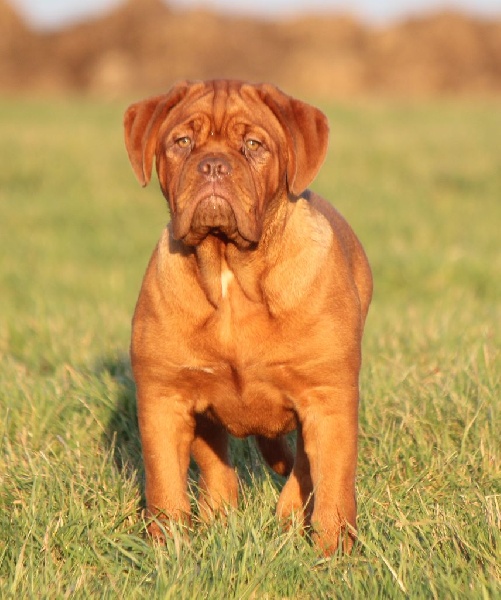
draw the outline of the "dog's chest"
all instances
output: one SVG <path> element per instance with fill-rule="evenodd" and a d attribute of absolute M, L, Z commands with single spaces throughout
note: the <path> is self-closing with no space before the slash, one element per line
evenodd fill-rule
<path fill-rule="evenodd" d="M 207 412 L 223 424 L 231 434 L 240 437 L 252 434 L 274 436 L 294 429 L 296 425 L 293 399 L 298 387 L 298 378 L 294 375 L 295 369 L 293 365 L 295 358 L 288 335 L 284 335 L 284 326 L 270 316 L 265 304 L 249 300 L 243 292 L 234 273 L 227 268 L 221 270 L 221 302 L 202 330 L 195 333 L 204 355 L 204 365 L 193 374 L 199 383 L 197 387 L 197 412 Z"/>
<path fill-rule="evenodd" d="M 224 303 L 228 297 L 230 284 L 235 280 L 234 275 L 232 271 L 225 265 L 221 272 L 221 298 Z"/>
<path fill-rule="evenodd" d="M 264 300 L 250 300 L 243 290 L 236 275 L 225 263 L 221 268 L 220 282 L 220 299 L 217 306 L 205 324 L 204 331 L 207 345 L 213 354 L 226 356 L 229 362 L 236 362 L 247 361 L 253 356 L 262 356 L 265 349 L 278 335 L 277 326 L 268 311 Z"/>
<path fill-rule="evenodd" d="M 287 381 L 286 367 L 270 364 L 264 356 L 260 361 L 237 364 L 233 363 L 220 363 L 206 368 L 199 376 L 195 375 L 197 382 L 195 412 L 207 414 L 220 423 L 235 437 L 244 437 L 250 435 L 261 435 L 272 437 L 289 432 L 296 427 L 295 403 L 293 397 L 292 380 Z"/>

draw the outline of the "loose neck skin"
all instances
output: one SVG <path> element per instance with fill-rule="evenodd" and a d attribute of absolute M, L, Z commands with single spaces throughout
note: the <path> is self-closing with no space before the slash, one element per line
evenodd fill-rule
<path fill-rule="evenodd" d="M 218 307 L 224 295 L 229 273 L 235 278 L 249 300 L 256 302 L 263 302 L 263 293 L 261 283 L 263 276 L 273 265 L 291 213 L 295 207 L 292 200 L 285 200 L 286 194 L 281 192 L 270 203 L 267 208 L 263 224 L 263 235 L 257 244 L 247 248 L 240 248 L 235 244 L 226 240 L 223 236 L 209 235 L 198 245 L 194 249 L 201 286 L 213 306 Z"/>

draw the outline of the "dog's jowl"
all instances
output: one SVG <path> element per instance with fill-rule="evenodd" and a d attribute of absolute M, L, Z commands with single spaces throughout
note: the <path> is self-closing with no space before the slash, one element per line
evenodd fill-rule
<path fill-rule="evenodd" d="M 324 161 L 328 142 L 327 118 L 317 109 L 267 84 L 253 85 L 235 81 L 221 80 L 178 84 L 167 93 L 132 104 L 124 115 L 126 146 L 134 172 L 143 187 L 150 181 L 154 163 L 172 218 L 155 249 L 145 275 L 133 319 L 131 358 L 137 390 L 138 414 L 146 477 L 146 499 L 152 536 L 161 537 L 172 519 L 189 521 L 190 505 L 187 493 L 187 473 L 191 454 L 200 468 L 200 514 L 206 519 L 237 504 L 237 479 L 228 452 L 228 436 L 253 436 L 269 466 L 288 478 L 278 500 L 277 515 L 287 521 L 293 514 L 311 526 L 313 538 L 323 552 L 332 554 L 340 542 L 349 551 L 356 533 L 355 483 L 362 332 L 372 293 L 372 278 L 365 252 L 347 222 L 328 202 L 307 189 Z M 284 436 L 297 429 L 295 455 L 290 450 Z"/>

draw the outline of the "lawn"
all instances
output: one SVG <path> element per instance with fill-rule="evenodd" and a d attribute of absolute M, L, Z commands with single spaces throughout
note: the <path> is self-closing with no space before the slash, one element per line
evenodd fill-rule
<path fill-rule="evenodd" d="M 125 105 L 84 101 L 2 101 L 0 107 L 0 598 L 402 598 L 499 598 L 501 594 L 501 457 L 500 444 L 501 364 L 501 108 L 493 101 L 451 101 L 414 103 L 391 101 L 321 104 L 330 117 L 332 135 L 329 156 L 313 188 L 331 199 L 352 224 L 365 246 L 374 271 L 375 293 L 365 333 L 358 479 L 359 541 L 352 555 L 323 559 L 295 529 L 281 531 L 273 511 L 283 481 L 267 472 L 250 441 L 234 441 L 233 456 L 242 481 L 240 506 L 226 525 L 194 523 L 189 542 L 179 530 L 163 549 L 149 545 L 141 519 L 142 475 L 128 348 L 131 315 L 147 260 L 169 215 L 155 183 L 144 191 L 136 184 L 123 147 L 121 121 Z"/>

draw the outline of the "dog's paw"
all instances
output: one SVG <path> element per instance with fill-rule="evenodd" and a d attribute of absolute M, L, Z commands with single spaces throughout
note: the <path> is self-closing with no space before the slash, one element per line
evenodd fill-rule
<path fill-rule="evenodd" d="M 152 543 L 156 545 L 165 545 L 166 539 L 168 533 L 167 529 L 158 521 L 156 520 L 148 523 L 146 527 L 147 536 Z"/>
<path fill-rule="evenodd" d="M 167 539 L 180 539 L 189 540 L 189 530 L 191 523 L 191 517 L 185 514 L 170 516 L 163 514 L 153 516 L 148 510 L 143 513 L 143 520 L 145 521 L 147 538 L 155 545 L 165 545 Z"/>
<path fill-rule="evenodd" d="M 331 556 L 337 553 L 342 552 L 348 554 L 352 551 L 357 535 L 356 529 L 345 521 L 328 519 L 327 524 L 321 524 L 321 520 L 313 513 L 312 520 L 312 527 L 311 538 L 315 547 L 316 547 L 326 556 Z"/>

